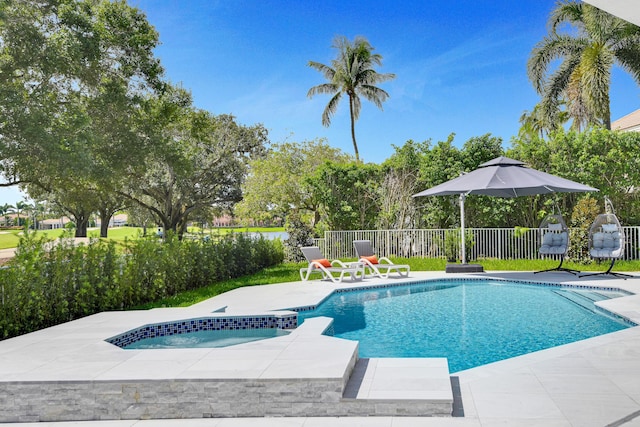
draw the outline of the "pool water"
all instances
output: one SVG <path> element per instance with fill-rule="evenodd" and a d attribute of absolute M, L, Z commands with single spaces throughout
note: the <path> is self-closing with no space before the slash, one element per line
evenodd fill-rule
<path fill-rule="evenodd" d="M 363 291 L 352 291 L 332 295 L 315 310 L 299 313 L 299 323 L 308 317 L 325 316 L 334 318 L 334 336 L 359 341 L 359 357 L 447 357 L 450 371 L 454 372 L 544 349 L 624 329 L 630 326 L 622 321 L 606 315 L 595 308 L 594 301 L 627 295 L 619 292 L 520 284 L 498 281 L 441 281 Z"/>
<path fill-rule="evenodd" d="M 214 348 L 225 347 L 259 340 L 287 335 L 291 332 L 274 328 L 260 328 L 255 329 L 200 331 L 181 334 L 169 335 L 143 339 L 130 344 L 124 347 L 126 349 L 156 349 L 179 348 Z"/>

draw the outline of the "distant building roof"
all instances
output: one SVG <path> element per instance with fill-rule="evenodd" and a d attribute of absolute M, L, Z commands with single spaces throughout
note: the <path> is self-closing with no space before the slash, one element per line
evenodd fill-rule
<path fill-rule="evenodd" d="M 637 7 L 637 0 L 585 0 L 585 2 L 604 10 L 609 13 L 619 17 L 637 25 L 640 25 L 640 8 Z"/>
<path fill-rule="evenodd" d="M 63 217 L 61 218 L 46 219 L 38 221 L 39 223 L 44 224 L 65 224 L 71 221 L 68 217 Z"/>
<path fill-rule="evenodd" d="M 640 131 L 640 109 L 639 109 L 619 119 L 614 121 L 611 125 L 611 130 L 630 131 Z"/>

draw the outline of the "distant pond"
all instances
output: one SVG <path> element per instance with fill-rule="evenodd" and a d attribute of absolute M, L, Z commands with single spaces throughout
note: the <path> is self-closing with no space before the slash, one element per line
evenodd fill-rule
<path fill-rule="evenodd" d="M 279 232 L 254 232 L 248 233 L 249 235 L 256 236 L 262 235 L 265 239 L 271 240 L 280 239 L 283 241 L 287 239 L 288 239 L 289 235 L 287 232 L 281 231 Z"/>

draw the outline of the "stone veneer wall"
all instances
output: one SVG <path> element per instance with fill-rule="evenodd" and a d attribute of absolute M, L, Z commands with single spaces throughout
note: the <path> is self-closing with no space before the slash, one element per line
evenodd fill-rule
<path fill-rule="evenodd" d="M 208 380 L 109 381 L 71 382 L 0 382 L 0 422 L 39 422 L 138 419 L 236 417 L 293 416 L 451 416 L 451 403 L 416 401 L 371 401 L 342 398 L 346 379 L 298 379 Z"/>
<path fill-rule="evenodd" d="M 338 380 L 289 381 L 257 380 L 214 381 L 196 380 L 99 382 L 0 383 L 0 422 L 23 422 L 142 419 L 274 416 L 320 415 L 331 410 L 342 396 L 342 383 Z"/>

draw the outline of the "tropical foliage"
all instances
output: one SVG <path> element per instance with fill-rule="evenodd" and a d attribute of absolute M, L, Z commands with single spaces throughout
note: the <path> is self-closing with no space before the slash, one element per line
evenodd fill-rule
<path fill-rule="evenodd" d="M 294 179 L 283 185 L 268 185 L 270 195 L 280 205 L 289 207 L 288 211 L 278 210 L 287 219 L 292 215 L 315 229 L 317 236 L 327 229 L 337 230 L 389 228 L 400 229 L 423 228 L 459 228 L 459 209 L 457 196 L 412 198 L 412 195 L 477 168 L 480 164 L 503 154 L 521 160 L 533 168 L 554 174 L 598 188 L 601 192 L 590 195 L 601 205 L 603 195 L 611 199 L 624 225 L 640 225 L 640 201 L 636 190 L 640 177 L 640 133 L 622 133 L 598 128 L 583 132 L 561 130 L 551 133 L 549 139 L 514 138 L 511 149 L 502 149 L 502 140 L 489 134 L 471 138 L 458 149 L 454 143 L 454 136 L 436 143 L 408 141 L 402 146 L 396 147 L 393 155 L 380 165 L 359 163 L 346 160 L 327 161 L 319 166 L 298 169 Z M 576 205 L 586 195 L 574 193 L 503 199 L 471 195 L 466 198 L 466 218 L 468 227 L 537 227 L 544 216 L 557 205 L 568 219 Z M 305 142 L 296 151 L 294 142 L 286 146 L 274 147 L 267 157 L 280 158 L 286 153 L 306 150 L 309 146 Z M 273 176 L 272 169 L 252 169 L 251 182 L 270 183 Z M 272 206 L 253 204 L 253 216 L 271 215 Z M 312 205 L 300 204 L 299 194 L 316 202 Z M 246 188 L 247 197 L 253 198 L 260 187 Z"/>
<path fill-rule="evenodd" d="M 611 129 L 610 104 L 610 92 L 611 72 L 614 64 L 618 64 L 630 74 L 636 82 L 640 84 L 640 28 L 581 1 L 564 1 L 558 3 L 549 18 L 550 34 L 537 44 L 533 50 L 527 66 L 529 77 L 542 98 L 540 105 L 545 122 L 556 123 L 561 103 L 566 102 L 567 112 L 573 121 L 573 128 L 579 130 L 589 125 L 598 124 Z M 555 68 L 556 60 L 561 60 L 560 64 Z"/>
<path fill-rule="evenodd" d="M 314 141 L 290 142 L 272 144 L 265 156 L 252 160 L 249 164 L 249 172 L 243 187 L 243 200 L 235 207 L 235 213 L 241 221 L 248 223 L 255 221 L 277 222 L 285 219 L 292 213 L 302 217 L 310 215 L 311 226 L 315 226 L 320 220 L 320 207 L 318 199 L 304 179 L 309 173 L 328 161 L 341 163 L 350 161 L 351 157 L 332 147 L 322 138 Z"/>

